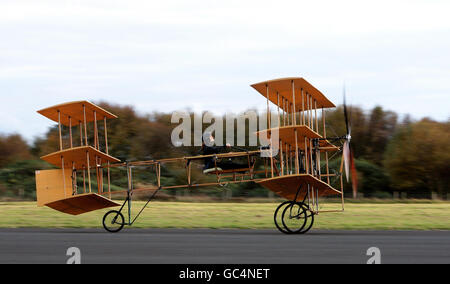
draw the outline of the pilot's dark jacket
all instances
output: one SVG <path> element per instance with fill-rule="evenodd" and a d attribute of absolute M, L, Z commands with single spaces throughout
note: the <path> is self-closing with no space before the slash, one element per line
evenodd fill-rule
<path fill-rule="evenodd" d="M 226 150 L 226 146 L 208 146 L 204 144 L 203 144 L 201 153 L 203 154 L 201 155 L 211 155 L 218 154 L 225 151 Z M 213 168 L 215 167 L 214 158 L 215 157 L 208 157 L 204 159 L 204 170 L 208 169 Z"/>

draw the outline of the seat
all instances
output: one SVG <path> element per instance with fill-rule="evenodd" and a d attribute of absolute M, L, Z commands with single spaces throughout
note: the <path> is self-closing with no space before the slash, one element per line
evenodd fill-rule
<path fill-rule="evenodd" d="M 203 171 L 204 174 L 210 174 L 222 171 L 222 169 L 218 167 L 214 168 L 210 168 Z"/>
<path fill-rule="evenodd" d="M 216 174 L 233 173 L 242 173 L 250 171 L 250 168 L 246 167 L 248 168 L 242 168 L 228 169 L 214 168 L 208 169 L 204 171 L 204 174 Z"/>

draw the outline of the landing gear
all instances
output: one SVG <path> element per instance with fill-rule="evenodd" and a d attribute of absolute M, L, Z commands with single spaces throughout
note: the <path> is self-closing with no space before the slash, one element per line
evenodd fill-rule
<path fill-rule="evenodd" d="M 310 210 L 309 206 L 303 203 L 304 208 L 305 207 L 306 212 L 307 216 L 306 214 L 307 221 L 305 227 L 298 233 L 300 234 L 304 234 L 308 232 L 313 226 L 314 222 L 314 217 L 315 213 L 314 212 Z"/>
<path fill-rule="evenodd" d="M 306 224 L 307 218 L 307 214 L 305 209 L 301 203 L 297 203 L 293 202 L 284 208 L 282 215 L 282 223 L 284 227 L 288 232 L 293 234 L 298 233 L 302 231 Z"/>
<path fill-rule="evenodd" d="M 304 234 L 309 231 L 312 227 L 314 223 L 314 212 L 311 211 L 308 205 L 303 202 L 286 201 L 280 204 L 276 210 L 274 214 L 274 222 L 278 230 L 283 233 L 288 234 Z"/>
<path fill-rule="evenodd" d="M 118 211 L 110 211 L 104 215 L 103 220 L 103 226 L 108 232 L 115 233 L 121 231 L 125 224 L 124 218 L 123 214 Z"/>
<path fill-rule="evenodd" d="M 279 205 L 275 211 L 274 216 L 274 221 L 275 225 L 280 232 L 287 234 L 289 234 L 289 230 L 285 229 L 281 219 L 278 217 L 281 216 L 284 211 L 285 207 L 289 206 L 292 202 L 290 201 L 285 201 Z"/>

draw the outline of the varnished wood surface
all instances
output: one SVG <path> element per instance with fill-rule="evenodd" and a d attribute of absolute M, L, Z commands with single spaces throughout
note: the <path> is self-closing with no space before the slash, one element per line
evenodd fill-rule
<path fill-rule="evenodd" d="M 303 89 L 306 96 L 306 92 L 312 96 L 313 100 L 317 100 L 317 105 L 312 108 L 331 108 L 336 106 L 330 101 L 317 89 L 307 81 L 303 78 L 297 77 L 290 77 L 288 78 L 284 78 L 266 81 L 250 85 L 254 88 L 262 95 L 266 98 L 267 94 L 266 85 L 269 89 L 269 100 L 276 105 L 279 103 L 277 93 L 286 100 L 290 103 L 295 103 L 295 107 L 296 111 L 302 110 L 302 100 L 301 89 Z M 295 99 L 293 98 L 292 91 L 292 80 L 294 83 L 295 95 Z M 288 110 L 288 114 L 292 112 L 291 110 Z"/>
<path fill-rule="evenodd" d="M 64 159 L 64 168 L 72 169 L 73 164 L 76 170 L 87 168 L 87 153 L 89 153 L 89 164 L 91 168 L 96 166 L 96 157 L 101 158 L 101 165 L 109 162 L 112 163 L 117 163 L 121 161 L 115 158 L 100 151 L 90 146 L 82 146 L 78 147 L 72 148 L 57 152 L 41 157 L 41 159 L 59 168 L 62 168 L 62 161 L 61 157 L 65 158 Z"/>
<path fill-rule="evenodd" d="M 301 188 L 301 189 L 297 198 L 297 201 L 301 201 L 307 193 L 308 185 L 310 186 L 310 189 L 314 188 L 314 190 L 319 189 L 319 196 L 336 195 L 341 193 L 326 183 L 318 179 L 311 175 L 307 174 L 297 174 L 295 175 L 289 175 L 266 179 L 256 182 L 259 184 L 272 191 L 280 196 L 285 198 L 289 200 L 294 200 L 296 194 L 298 189 Z"/>
<path fill-rule="evenodd" d="M 82 194 L 70 197 L 70 198 L 60 200 L 46 204 L 45 205 L 53 209 L 67 214 L 74 215 L 78 215 L 89 212 L 97 210 L 121 205 L 97 194 L 91 193 L 89 194 Z"/>
<path fill-rule="evenodd" d="M 66 126 L 70 126 L 70 119 L 71 117 L 72 126 L 76 126 L 80 123 L 84 123 L 84 115 L 83 106 L 85 106 L 86 112 L 86 123 L 92 122 L 95 120 L 94 111 L 96 112 L 96 117 L 98 121 L 105 119 L 113 119 L 118 118 L 117 116 L 88 101 L 76 101 L 57 105 L 37 111 L 42 115 L 58 123 L 59 119 L 58 110 L 61 114 L 61 124 Z"/>
<path fill-rule="evenodd" d="M 295 132 L 297 132 L 297 138 L 298 136 L 297 144 L 299 149 L 305 149 L 305 137 L 309 139 L 322 138 L 322 136 L 305 125 L 289 125 L 291 126 L 286 126 L 268 129 L 260 131 L 256 133 L 260 139 L 270 139 L 274 132 L 278 130 L 278 140 L 288 144 L 295 148 Z M 325 151 L 336 151 L 340 149 L 332 144 L 327 140 L 320 140 L 319 143 L 322 152 Z"/>

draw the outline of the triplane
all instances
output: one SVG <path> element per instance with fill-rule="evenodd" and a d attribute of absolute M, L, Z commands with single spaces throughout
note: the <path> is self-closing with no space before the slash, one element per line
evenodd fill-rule
<path fill-rule="evenodd" d="M 353 157 L 350 151 L 350 130 L 345 102 L 344 107 L 347 129 L 347 135 L 340 137 L 327 137 L 325 115 L 324 109 L 336 107 L 322 93 L 302 78 L 284 78 L 257 83 L 251 86 L 267 99 L 268 128 L 256 133 L 260 139 L 267 139 L 269 147 L 251 151 L 241 150 L 226 153 L 134 162 L 123 162 L 109 155 L 107 120 L 116 119 L 115 115 L 87 101 L 81 101 L 62 104 L 38 111 L 42 115 L 58 123 L 59 135 L 59 150 L 41 158 L 60 169 L 53 170 L 36 171 L 37 204 L 68 214 L 76 215 L 111 207 L 119 207 L 119 209 L 107 212 L 103 218 L 103 227 L 110 232 L 119 232 L 125 225 L 132 226 L 160 190 L 221 186 L 234 183 L 255 182 L 288 200 L 279 205 L 274 214 L 274 222 L 279 231 L 288 234 L 302 234 L 307 232 L 313 227 L 315 215 L 326 212 L 339 212 L 344 210 L 343 175 L 344 168 L 347 173 L 351 165 L 354 170 Z M 174 185 L 163 184 L 161 177 L 161 168 L 170 163 L 182 163 L 186 169 L 186 183 Z M 213 159 L 215 165 L 207 174 L 214 178 L 214 182 L 196 183 L 192 177 L 192 164 L 207 159 Z M 135 188 L 133 180 L 133 168 L 143 167 L 155 175 L 154 188 Z M 128 185 L 126 190 L 112 190 L 111 181 L 111 170 L 117 168 L 126 169 Z M 133 193 L 140 192 L 151 192 L 147 202 L 137 215 L 132 217 L 131 210 Z M 342 205 L 338 210 L 320 210 L 319 205 L 319 197 L 335 195 L 340 197 Z M 223 169 L 218 166 L 217 161 L 238 158 L 247 161 L 245 166 L 237 168 Z M 329 152 L 337 153 L 343 152 L 339 171 L 331 171 L 329 164 Z M 112 200 L 112 194 L 126 194 L 125 200 L 120 204 Z M 277 154 L 262 156 L 262 151 L 272 151 L 276 141 L 278 146 Z M 271 127 L 271 115 L 277 115 L 278 124 L 276 127 Z M 340 183 L 338 190 L 332 186 L 331 177 Z M 276 105 L 276 114 L 271 113 L 270 102 Z M 62 126 L 69 128 L 68 135 L 63 135 Z M 93 132 L 88 137 L 88 128 L 93 128 Z M 318 110 L 323 112 L 319 123 Z M 335 146 L 335 142 L 342 142 L 341 147 Z M 104 137 L 101 143 L 99 132 Z M 74 141 L 75 135 L 80 141 Z M 93 141 L 93 145 L 89 145 L 89 140 Z M 357 185 L 353 181 L 354 191 Z M 352 178 L 357 173 L 352 171 Z"/>

